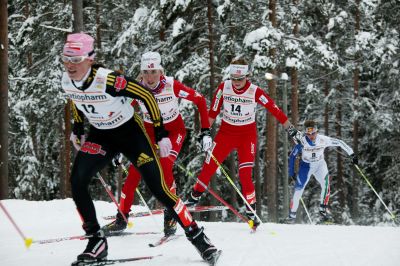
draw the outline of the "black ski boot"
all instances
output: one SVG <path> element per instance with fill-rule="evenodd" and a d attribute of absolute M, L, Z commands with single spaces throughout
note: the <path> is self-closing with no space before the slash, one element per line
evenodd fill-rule
<path fill-rule="evenodd" d="M 95 233 L 90 235 L 88 244 L 87 245 L 85 250 L 81 254 L 77 256 L 77 261 L 80 262 L 92 262 L 101 260 L 106 258 L 108 254 L 108 246 L 106 238 L 104 233 L 101 229 Z"/>
<path fill-rule="evenodd" d="M 196 248 L 199 253 L 200 253 L 201 257 L 211 265 L 214 265 L 219 256 L 220 253 L 215 246 L 211 244 L 210 240 L 208 238 L 204 233 L 204 229 L 202 226 L 200 229 L 194 221 L 193 224 L 189 227 L 185 229 L 185 233 L 188 239 Z"/>
<path fill-rule="evenodd" d="M 173 210 L 168 208 L 164 208 L 164 234 L 166 237 L 169 236 L 174 235 L 177 229 L 177 222 L 171 212 Z"/>
<path fill-rule="evenodd" d="M 197 206 L 197 205 L 199 202 L 200 198 L 202 194 L 202 192 L 200 192 L 193 190 L 188 196 L 187 200 L 184 202 L 187 207 Z"/>
<path fill-rule="evenodd" d="M 255 231 L 260 224 L 260 222 L 259 220 L 251 210 L 246 206 L 246 215 L 249 219 L 253 225 L 251 229 Z M 252 204 L 250 204 L 250 205 L 255 212 L 256 210 L 256 203 Z"/>
<path fill-rule="evenodd" d="M 101 228 L 104 232 L 106 236 L 107 236 L 123 232 L 127 227 L 127 223 L 124 219 L 122 215 L 118 212 L 114 221 L 106 225 Z M 129 217 L 129 213 L 125 214 L 124 213 L 125 217 Z"/>
<path fill-rule="evenodd" d="M 321 204 L 319 210 L 320 216 L 320 223 L 323 224 L 330 224 L 334 223 L 333 217 L 331 213 L 327 207 L 327 205 Z"/>

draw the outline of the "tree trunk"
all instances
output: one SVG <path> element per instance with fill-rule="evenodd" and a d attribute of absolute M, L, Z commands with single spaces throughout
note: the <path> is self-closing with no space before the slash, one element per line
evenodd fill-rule
<path fill-rule="evenodd" d="M 342 208 L 345 206 L 345 194 L 346 196 L 345 189 L 345 185 L 343 175 L 343 161 L 341 153 L 337 152 L 337 184 L 336 188 L 338 191 L 339 199 L 339 203 Z M 336 134 L 337 138 L 341 139 L 342 137 L 341 131 L 342 115 L 342 106 L 339 98 L 338 100 L 337 112 L 336 119 Z M 337 94 L 341 95 L 342 93 L 342 88 L 339 84 L 338 89 L 339 93 Z"/>
<path fill-rule="evenodd" d="M 264 189 L 266 193 L 267 198 L 267 202 L 268 214 L 271 222 L 276 222 L 278 217 L 277 212 L 278 205 L 277 202 L 277 159 L 276 155 L 277 129 L 277 121 L 270 113 L 267 117 L 267 138 L 265 154 L 266 161 L 265 182 L 264 181 L 265 186 Z M 270 12 L 269 19 L 274 27 L 276 27 L 276 0 L 271 0 L 269 3 L 269 8 Z M 268 92 L 272 99 L 276 99 L 276 81 L 271 79 L 268 83 Z M 272 48 L 269 53 L 271 60 L 275 61 L 276 49 Z M 275 68 L 271 72 L 275 75 L 277 74 Z"/>
<path fill-rule="evenodd" d="M 324 115 L 324 134 L 328 136 L 329 136 L 329 104 L 327 103 L 325 104 Z M 326 79 L 324 83 L 324 93 L 325 97 L 328 97 L 329 93 L 330 87 L 329 79 Z M 325 153 L 325 159 L 328 163 L 329 159 L 329 151 L 326 149 L 324 153 Z"/>
<path fill-rule="evenodd" d="M 8 19 L 7 0 L 0 0 L 0 200 L 8 198 L 8 192 L 9 188 L 8 183 L 8 131 L 9 127 L 8 112 Z"/>
<path fill-rule="evenodd" d="M 353 167 L 352 189 L 351 208 L 351 214 L 354 219 L 358 219 L 359 215 L 358 200 L 358 188 L 359 184 L 358 179 L 358 174 Z M 354 72 L 354 101 L 355 105 L 354 107 L 354 111 L 357 115 L 358 110 L 357 106 L 357 102 L 359 93 L 359 69 L 357 63 Z M 359 125 L 357 116 L 355 116 L 353 123 L 353 149 L 356 155 L 358 152 L 358 147 L 359 141 L 358 139 Z M 355 17 L 356 15 L 355 22 L 356 20 L 355 29 L 356 34 L 358 34 L 360 30 L 360 10 L 359 8 L 360 4 L 360 0 L 356 0 L 356 12 Z M 359 54 L 356 57 L 356 62 L 358 62 Z"/>
<path fill-rule="evenodd" d="M 29 1 L 26 1 L 24 7 L 24 15 L 27 19 L 30 15 Z M 27 63 L 28 67 L 31 67 L 33 63 L 32 53 L 31 51 L 27 51 Z"/>
<path fill-rule="evenodd" d="M 293 67 L 291 69 L 291 120 L 292 124 L 296 127 L 298 126 L 299 119 L 298 100 L 299 96 L 298 95 L 298 72 L 297 68 Z M 296 14 L 293 20 L 294 27 L 293 28 L 293 34 L 295 38 L 299 37 L 299 24 L 297 14 Z M 299 0 L 293 0 L 293 5 L 297 6 Z"/>
<path fill-rule="evenodd" d="M 84 30 L 83 25 L 83 5 L 82 0 L 75 0 L 73 1 L 72 2 L 73 21 L 73 31 L 77 33 L 77 32 L 81 32 Z"/>
<path fill-rule="evenodd" d="M 98 51 L 101 51 L 102 47 L 101 40 L 102 40 L 101 35 L 101 2 L 100 0 L 96 0 L 96 44 Z"/>
<path fill-rule="evenodd" d="M 68 100 L 68 101 L 64 108 L 64 154 L 62 155 L 63 169 L 62 178 L 61 182 L 63 186 L 63 190 L 61 190 L 61 198 L 66 198 L 71 197 L 71 188 L 70 177 L 71 155 L 71 144 L 70 140 L 71 130 L 71 100 Z"/>
<path fill-rule="evenodd" d="M 214 44 L 213 37 L 214 39 L 213 26 L 214 22 L 213 21 L 213 9 L 212 0 L 207 0 L 207 11 L 208 39 L 209 56 L 210 76 L 210 89 L 208 95 L 210 101 L 208 102 L 211 102 L 212 98 L 212 91 L 215 87 L 215 72 L 214 51 Z M 217 217 L 216 212 L 212 212 L 210 215 L 210 221 L 215 221 Z M 210 185 L 213 190 L 216 191 L 216 182 L 212 181 Z M 212 197 L 211 200 L 211 204 L 214 205 L 218 203 L 214 197 Z M 215 178 L 211 179 L 215 181 Z"/>

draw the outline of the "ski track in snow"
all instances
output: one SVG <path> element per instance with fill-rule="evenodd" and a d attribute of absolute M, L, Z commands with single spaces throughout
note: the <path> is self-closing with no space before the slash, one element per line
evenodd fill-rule
<path fill-rule="evenodd" d="M 215 246 L 223 251 L 217 266 L 321 266 L 393 266 L 400 265 L 400 227 L 384 227 L 324 225 L 291 225 L 264 223 L 255 234 L 250 234 L 250 230 L 245 223 L 212 222 L 199 222 L 199 225 L 205 227 L 205 232 Z M 130 218 L 134 225 L 130 232 L 159 231 L 158 235 L 134 235 L 108 238 L 109 250 L 108 258 L 113 259 L 163 254 L 151 260 L 124 263 L 120 265 L 180 266 L 193 265 L 206 266 L 195 249 L 184 236 L 151 249 L 147 244 L 156 242 L 161 236 L 162 215 L 155 215 L 156 222 L 150 217 Z M 2 201 L 17 224 L 26 236 L 38 240 L 79 235 L 83 234 L 80 220 L 72 200 L 39 201 L 11 200 Z M 29 249 L 25 248 L 23 241 L 4 213 L 0 211 L 0 266 L 9 266 L 70 265 L 86 246 L 87 240 L 71 240 L 48 244 L 33 243 Z M 102 219 L 103 216 L 115 214 L 116 210 L 113 203 L 96 201 L 95 203 L 100 225 L 110 222 Z M 133 211 L 145 211 L 143 206 L 133 206 Z M 183 230 L 178 228 L 177 234 L 183 234 Z"/>

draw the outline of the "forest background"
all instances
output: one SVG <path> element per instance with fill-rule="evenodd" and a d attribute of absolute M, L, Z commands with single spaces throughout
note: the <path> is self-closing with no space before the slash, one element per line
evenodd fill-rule
<path fill-rule="evenodd" d="M 167 75 L 172 76 L 206 96 L 208 105 L 218 84 L 227 78 L 227 67 L 233 58 L 242 57 L 250 61 L 252 72 L 251 81 L 263 88 L 284 109 L 284 98 L 288 97 L 287 113 L 290 120 L 301 130 L 304 121 L 311 118 L 319 122 L 320 133 L 342 139 L 352 147 L 358 155 L 361 169 L 383 200 L 395 214 L 400 208 L 400 150 L 399 29 L 400 3 L 395 0 L 282 1 L 232 0 L 162 0 L 156 1 L 132 0 L 110 1 L 93 0 L 61 1 L 1 0 L 0 48 L 0 126 L 0 197 L 33 200 L 48 200 L 70 197 L 69 175 L 74 153 L 70 143 L 71 119 L 68 102 L 62 95 L 60 83 L 63 67 L 60 57 L 66 33 L 84 31 L 96 38 L 97 61 L 112 69 L 120 69 L 127 75 L 135 77 L 139 74 L 140 56 L 147 51 L 157 51 L 162 55 L 163 65 Z M 259 207 L 257 211 L 265 221 L 276 222 L 287 216 L 289 199 L 292 188 L 288 183 L 286 169 L 287 152 L 294 143 L 284 144 L 287 136 L 282 127 L 267 111 L 259 106 L 257 118 L 259 138 L 254 176 Z M 326 154 L 332 184 L 330 205 L 336 220 L 343 224 L 377 224 L 390 222 L 390 216 L 366 182 L 352 166 L 347 156 L 337 149 L 329 149 Z M 199 131 L 197 110 L 193 105 L 182 101 L 181 110 L 189 133 L 177 162 L 196 176 L 205 158 L 196 145 Z M 217 172 L 211 187 L 236 208 L 244 210 L 243 204 L 223 174 Z M 310 182 L 303 197 L 312 217 L 318 216 L 319 186 L 315 180 Z M 124 174 L 110 166 L 101 172 L 118 198 Z M 187 173 L 175 167 L 179 195 L 186 196 L 194 183 Z M 232 153 L 224 163 L 226 171 L 239 187 L 237 173 L 236 154 Z M 92 189 L 94 199 L 107 200 L 107 195 L 98 180 L 94 179 Z M 199 218 L 209 220 L 235 220 L 230 215 L 208 214 Z M 152 207 L 158 205 L 142 183 L 140 189 Z M 208 195 L 202 204 L 216 204 L 215 199 Z M 266 72 L 276 75 L 277 79 L 266 81 Z M 298 220 L 307 221 L 302 213 Z M 219 123 L 213 127 L 214 134 Z"/>

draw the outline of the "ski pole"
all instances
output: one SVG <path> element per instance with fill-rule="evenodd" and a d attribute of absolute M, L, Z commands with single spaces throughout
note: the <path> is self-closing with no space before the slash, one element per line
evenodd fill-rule
<path fill-rule="evenodd" d="M 196 181 L 202 186 L 212 195 L 219 201 L 224 205 L 230 209 L 236 216 L 245 222 L 249 224 L 250 223 L 248 219 L 247 219 L 242 215 L 232 206 L 224 200 L 210 188 L 207 187 L 202 181 L 197 179 L 192 173 L 180 164 L 179 163 L 175 161 L 175 165 L 179 167 L 182 171 L 186 172 L 189 177 Z"/>
<path fill-rule="evenodd" d="M 384 206 L 389 213 L 391 217 L 391 218 L 396 224 L 396 217 L 390 210 L 379 195 L 374 188 L 367 178 L 363 173 L 357 164 L 354 164 L 355 168 L 357 169 L 360 174 L 365 180 L 372 190 L 376 195 L 380 201 Z"/>
<path fill-rule="evenodd" d="M 304 209 L 305 209 L 307 216 L 311 224 L 313 224 L 313 222 L 306 206 L 304 202 L 302 197 L 300 197 L 300 200 L 302 204 Z"/>
<path fill-rule="evenodd" d="M 106 183 L 100 174 L 100 173 L 96 172 L 98 173 L 96 174 L 99 180 L 100 180 L 102 184 L 109 196 L 117 207 L 118 210 L 121 215 L 127 224 L 129 229 L 130 228 L 133 226 L 132 222 L 129 222 L 127 218 L 123 212 L 122 211 L 120 207 L 112 193 L 108 187 Z"/>
<path fill-rule="evenodd" d="M 262 223 L 262 222 L 260 218 L 256 213 L 255 211 L 247 201 L 243 195 L 234 183 L 225 170 L 219 162 L 211 152 L 212 151 L 207 151 L 217 165 L 221 170 L 230 183 L 234 188 L 249 209 L 255 216 L 260 222 L 261 225 Z M 254 222 L 251 220 L 250 219 L 249 225 L 252 229 L 253 228 Z"/>
<path fill-rule="evenodd" d="M 26 247 L 29 248 L 32 243 L 32 238 L 27 238 L 20 229 L 16 223 L 8 212 L 4 205 L 3 205 L 1 201 L 0 202 L 0 206 L 1 208 L 15 228 L 24 241 Z"/>
<path fill-rule="evenodd" d="M 138 188 L 135 189 L 137 190 L 135 190 L 138 195 L 140 199 L 147 209 L 148 212 L 152 218 L 154 222 L 157 226 L 160 226 L 158 222 L 156 220 L 150 208 L 147 204 L 143 197 Z M 129 173 L 126 167 L 122 164 L 120 164 L 125 174 L 128 176 Z"/>

